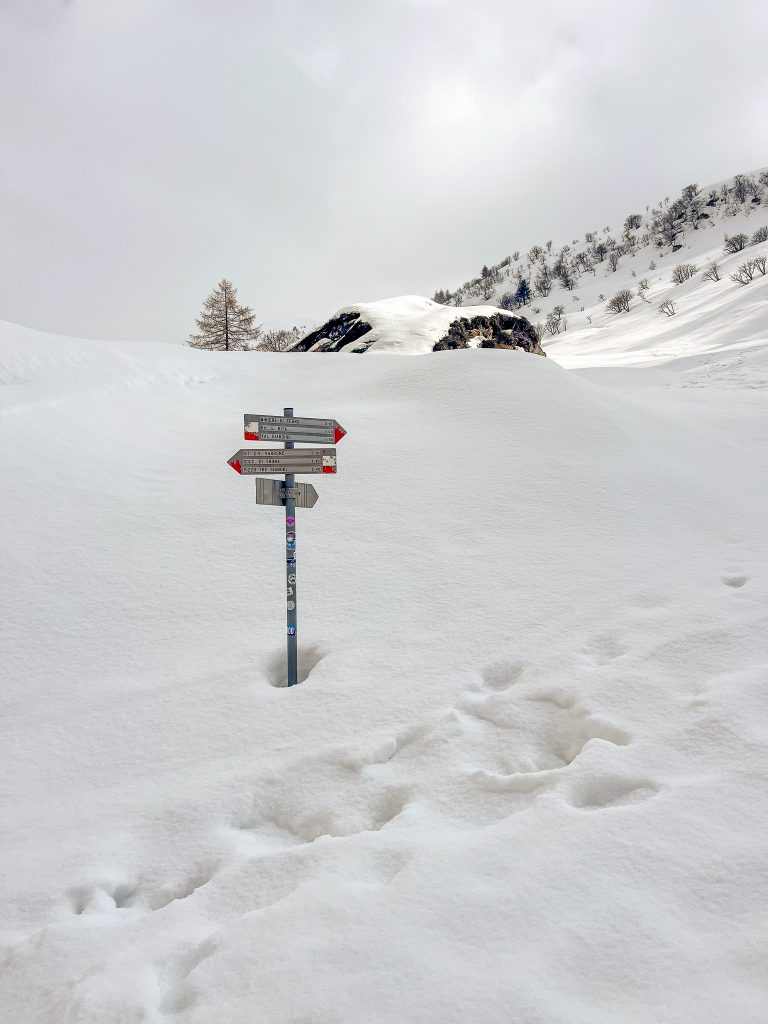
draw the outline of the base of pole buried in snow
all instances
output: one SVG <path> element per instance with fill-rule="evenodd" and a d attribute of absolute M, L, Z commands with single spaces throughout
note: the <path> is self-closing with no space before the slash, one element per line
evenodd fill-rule
<path fill-rule="evenodd" d="M 291 685 L 301 684 L 307 681 L 320 663 L 326 657 L 327 650 L 319 645 L 311 645 L 297 649 L 297 672 L 296 683 Z M 266 674 L 270 685 L 277 688 L 285 688 L 289 687 L 285 650 L 281 650 L 273 655 L 266 663 Z"/>

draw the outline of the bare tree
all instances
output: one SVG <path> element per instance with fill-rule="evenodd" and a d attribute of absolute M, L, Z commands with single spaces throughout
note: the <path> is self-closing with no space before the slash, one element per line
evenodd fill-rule
<path fill-rule="evenodd" d="M 607 306 L 608 311 L 616 314 L 629 311 L 630 307 L 630 302 L 633 296 L 633 292 L 627 289 L 623 289 L 618 292 L 608 301 Z"/>
<path fill-rule="evenodd" d="M 756 257 L 755 257 L 753 261 L 757 270 L 758 270 L 761 275 L 765 276 L 766 272 L 766 255 L 761 255 Z"/>
<path fill-rule="evenodd" d="M 630 231 L 639 229 L 642 223 L 642 218 L 640 214 L 632 213 L 625 218 L 624 225 L 624 232 L 627 233 Z"/>
<path fill-rule="evenodd" d="M 724 244 L 724 252 L 729 253 L 736 253 L 743 250 L 749 243 L 749 237 L 744 233 L 738 233 L 732 236 L 725 235 Z"/>
<path fill-rule="evenodd" d="M 752 179 L 745 175 L 741 174 L 737 174 L 733 180 L 733 191 L 735 199 L 741 204 L 745 201 L 753 184 Z"/>
<path fill-rule="evenodd" d="M 564 308 L 561 304 L 554 307 L 552 311 L 547 315 L 545 326 L 546 331 L 552 336 L 559 333 L 561 329 L 565 329 Z"/>
<path fill-rule="evenodd" d="M 740 265 L 735 272 L 730 275 L 731 280 L 741 285 L 746 285 L 752 281 L 757 266 L 754 259 L 750 259 Z"/>
<path fill-rule="evenodd" d="M 679 285 L 694 277 L 698 270 L 696 265 L 689 263 L 684 263 L 675 267 L 672 274 L 672 281 L 675 285 Z"/>
<path fill-rule="evenodd" d="M 262 328 L 255 324 L 255 315 L 250 308 L 237 304 L 237 291 L 228 279 L 222 279 L 205 301 L 200 315 L 196 322 L 199 333 L 190 335 L 188 343 L 191 347 L 209 350 L 249 350 L 258 339 Z"/>
<path fill-rule="evenodd" d="M 715 282 L 719 281 L 721 278 L 719 264 L 712 258 L 706 265 L 703 275 L 703 279 Z"/>
<path fill-rule="evenodd" d="M 760 226 L 752 235 L 749 243 L 753 245 L 768 241 L 768 226 Z"/>
<path fill-rule="evenodd" d="M 646 293 L 650 286 L 647 278 L 643 278 L 638 282 L 637 291 L 638 297 L 643 301 L 650 304 L 650 300 L 647 298 Z"/>
<path fill-rule="evenodd" d="M 497 286 L 501 281 L 501 276 L 497 268 L 490 268 L 483 266 L 479 283 L 479 291 L 483 299 L 487 301 L 491 298 Z"/>
<path fill-rule="evenodd" d="M 552 277 L 548 266 L 544 264 L 535 279 L 534 284 L 536 290 L 541 297 L 545 297 L 549 295 L 552 285 Z"/>
<path fill-rule="evenodd" d="M 615 272 L 618 266 L 621 254 L 618 248 L 613 248 L 608 251 L 606 258 L 611 271 Z"/>
<path fill-rule="evenodd" d="M 295 326 L 289 329 L 273 329 L 263 332 L 256 348 L 258 352 L 283 352 L 288 351 L 293 348 L 296 343 L 301 340 L 302 332 Z"/>
<path fill-rule="evenodd" d="M 658 306 L 658 311 L 669 317 L 674 316 L 676 311 L 674 304 L 672 300 L 665 300 Z"/>

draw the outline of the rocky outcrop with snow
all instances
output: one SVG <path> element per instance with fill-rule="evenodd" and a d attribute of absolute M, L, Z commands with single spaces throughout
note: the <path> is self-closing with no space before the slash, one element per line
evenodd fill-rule
<path fill-rule="evenodd" d="M 293 351 L 362 353 L 370 350 L 385 351 L 403 354 L 419 354 L 447 349 L 475 347 L 517 348 L 544 356 L 535 328 L 523 316 L 513 316 L 493 306 L 449 307 L 420 296 L 404 296 L 374 302 L 358 304 L 340 309 L 323 325 L 310 333 L 295 346 Z"/>

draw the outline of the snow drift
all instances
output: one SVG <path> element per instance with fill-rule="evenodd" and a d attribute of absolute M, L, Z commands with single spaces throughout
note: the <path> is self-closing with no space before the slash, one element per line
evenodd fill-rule
<path fill-rule="evenodd" d="M 765 1017 L 766 741 L 768 735 L 765 391 L 703 351 L 656 368 L 574 372 L 524 353 L 468 350 L 416 359 L 210 353 L 47 337 L 8 328 L 0 333 L 3 702 L 0 762 L 6 832 L 2 850 L 0 1018 L 20 1024 L 388 1022 L 622 1024 L 762 1024 Z M 232 473 L 225 461 L 242 443 L 242 413 L 288 405 L 299 415 L 336 416 L 345 426 L 337 477 L 323 478 L 318 506 L 299 515 L 300 644 L 305 683 L 279 688 L 285 647 L 280 511 L 254 505 L 252 483 Z M 437 312 L 426 306 L 414 345 L 427 352 Z M 388 345 L 406 344 L 410 329 L 393 325 Z"/>

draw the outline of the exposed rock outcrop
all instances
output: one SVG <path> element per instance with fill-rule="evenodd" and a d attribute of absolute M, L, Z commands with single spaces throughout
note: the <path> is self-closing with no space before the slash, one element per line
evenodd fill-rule
<path fill-rule="evenodd" d="M 459 317 L 451 323 L 446 334 L 434 345 L 434 351 L 473 347 L 492 348 L 519 349 L 542 356 L 546 355 L 541 347 L 535 327 L 526 318 L 500 313 L 489 316 L 479 315 L 471 317 Z"/>
<path fill-rule="evenodd" d="M 342 312 L 328 321 L 323 325 L 307 335 L 294 346 L 292 352 L 305 352 L 317 345 L 316 352 L 337 352 L 343 347 L 356 341 L 373 330 L 371 324 L 361 320 L 359 312 Z M 361 352 L 366 350 L 367 345 L 363 345 L 352 350 Z"/>

